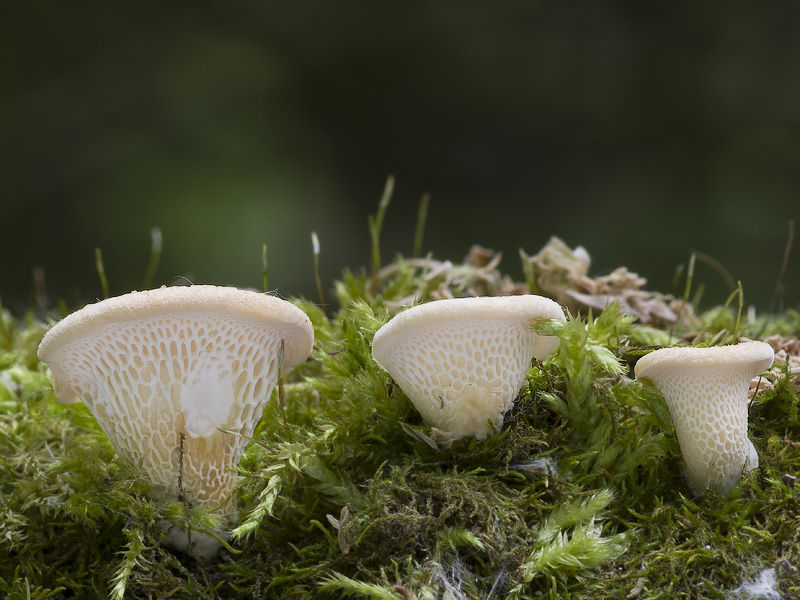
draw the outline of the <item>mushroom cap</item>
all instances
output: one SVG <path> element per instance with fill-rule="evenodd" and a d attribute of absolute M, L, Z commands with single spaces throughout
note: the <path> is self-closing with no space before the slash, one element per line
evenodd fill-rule
<path fill-rule="evenodd" d="M 145 472 L 167 496 L 177 497 L 179 471 L 183 471 L 183 488 L 191 502 L 207 505 L 223 505 L 235 484 L 235 474 L 230 471 L 237 464 L 246 442 L 243 437 L 221 432 L 219 428 L 250 436 L 277 381 L 281 341 L 284 345 L 283 374 L 309 357 L 313 344 L 313 328 L 306 314 L 289 302 L 264 294 L 225 287 L 198 285 L 134 292 L 90 305 L 64 318 L 46 334 L 38 350 L 39 358 L 50 366 L 56 398 L 64 404 L 83 399 L 119 455 Z"/>
<path fill-rule="evenodd" d="M 763 342 L 755 341 L 726 346 L 716 346 L 700 348 L 694 347 L 674 347 L 658 349 L 640 358 L 635 367 L 636 378 L 642 377 L 646 378 L 661 377 L 677 368 L 690 369 L 694 368 L 713 371 L 717 369 L 734 369 L 743 373 L 750 373 L 750 379 L 763 372 L 771 365 L 774 358 L 774 351 L 770 345 Z"/>
<path fill-rule="evenodd" d="M 566 320 L 563 311 L 554 300 L 534 295 L 516 296 L 445 299 L 415 306 L 399 314 L 378 330 L 374 336 L 372 352 L 375 361 L 390 374 L 416 407 L 426 422 L 452 434 L 454 438 L 472 436 L 483 439 L 491 433 L 490 421 L 499 429 L 504 415 L 523 385 L 533 357 L 544 359 L 559 341 L 554 336 L 537 336 L 532 327 L 537 321 L 549 319 Z"/>
<path fill-rule="evenodd" d="M 686 466 L 690 487 L 698 493 L 709 487 L 721 495 L 727 494 L 739 481 L 742 471 L 758 467 L 758 456 L 752 443 L 747 436 L 747 392 L 750 380 L 767 369 L 773 363 L 774 351 L 768 344 L 761 342 L 747 342 L 731 346 L 698 348 L 678 347 L 659 349 L 641 358 L 635 366 L 636 378 L 648 378 L 664 395 L 671 414 Z"/>

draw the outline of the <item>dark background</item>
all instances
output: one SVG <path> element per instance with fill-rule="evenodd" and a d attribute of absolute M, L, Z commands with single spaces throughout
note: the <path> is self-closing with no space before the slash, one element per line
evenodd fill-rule
<path fill-rule="evenodd" d="M 285 295 L 316 297 L 310 233 L 319 234 L 323 278 L 327 286 L 345 267 L 358 268 L 369 261 L 368 214 L 374 213 L 388 173 L 398 178 L 382 241 L 384 263 L 396 252 L 410 254 L 418 202 L 424 191 L 432 195 L 424 248 L 439 258 L 461 259 L 474 242 L 505 252 L 503 269 L 519 277 L 518 247 L 534 254 L 552 234 L 590 251 L 595 276 L 624 264 L 650 280 L 650 287 L 670 292 L 675 271 L 695 249 L 713 256 L 744 284 L 746 301 L 764 310 L 773 295 L 791 220 L 800 214 L 800 3 L 750 3 L 546 1 L 381 3 L 313 1 L 130 4 L 126 7 L 62 2 L 7 2 L 0 21 L 0 299 L 18 313 L 30 303 L 33 267 L 42 267 L 51 303 L 64 298 L 73 308 L 102 294 L 94 263 L 94 247 L 102 247 L 112 296 L 140 287 L 148 259 L 151 226 L 162 228 L 165 249 L 155 284 L 169 284 L 182 275 L 195 282 L 261 287 L 261 244 L 269 246 L 269 285 Z M 699 263 L 695 280 L 706 283 L 705 303 L 722 302 L 729 292 L 720 274 Z M 786 276 L 782 305 L 798 307 L 797 250 Z"/>

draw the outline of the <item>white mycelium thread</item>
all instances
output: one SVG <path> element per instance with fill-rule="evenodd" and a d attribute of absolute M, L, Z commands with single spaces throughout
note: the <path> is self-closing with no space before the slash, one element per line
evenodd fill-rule
<path fill-rule="evenodd" d="M 306 315 L 288 302 L 257 293 L 210 286 L 193 286 L 134 293 L 91 305 L 67 317 L 47 334 L 39 349 L 40 358 L 50 365 L 56 397 L 63 402 L 84 401 L 121 457 L 146 473 L 167 497 L 177 498 L 179 473 L 182 465 L 182 487 L 191 503 L 233 511 L 235 507 L 223 507 L 236 483 L 232 468 L 236 466 L 247 440 L 219 429 L 250 436 L 277 381 L 281 339 L 285 346 L 283 373 L 308 358 L 313 342 L 313 331 Z M 184 437 L 181 457 L 181 433 Z"/>
<path fill-rule="evenodd" d="M 690 486 L 698 494 L 709 488 L 721 495 L 726 495 L 739 482 L 742 472 L 756 468 L 759 464 L 755 448 L 747 436 L 747 393 L 750 380 L 767 369 L 773 361 L 774 352 L 770 346 L 762 342 L 749 342 L 732 346 L 700 348 L 676 347 L 657 350 L 639 360 L 635 368 L 637 378 L 647 378 L 662 392 L 669 408 L 686 466 L 686 472 Z"/>
<path fill-rule="evenodd" d="M 761 570 L 753 582 L 745 582 L 740 586 L 731 592 L 730 597 L 742 600 L 782 600 L 784 597 L 779 590 L 779 582 L 775 567 Z"/>
<path fill-rule="evenodd" d="M 553 301 L 543 297 L 529 295 L 521 296 L 469 298 L 441 300 L 413 307 L 394 318 L 376 333 L 373 343 L 373 356 L 378 364 L 388 372 L 411 400 L 426 422 L 453 435 L 453 439 L 469 435 L 484 440 L 491 432 L 490 420 L 499 431 L 503 417 L 523 385 L 533 357 L 544 358 L 555 346 L 557 339 L 535 335 L 532 326 L 539 320 L 555 318 L 565 320 L 562 309 Z"/>

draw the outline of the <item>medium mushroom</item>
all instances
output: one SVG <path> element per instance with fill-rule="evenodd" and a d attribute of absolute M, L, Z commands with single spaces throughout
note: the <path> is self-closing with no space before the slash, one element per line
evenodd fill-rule
<path fill-rule="evenodd" d="M 547 298 L 533 295 L 499 297 L 480 297 L 445 299 L 415 306 L 401 313 L 378 330 L 374 337 L 372 351 L 374 360 L 389 373 L 409 398 L 427 423 L 449 433 L 453 439 L 468 436 L 484 439 L 493 431 L 489 421 L 499 431 L 504 416 L 523 385 L 533 357 L 543 359 L 553 350 L 558 341 L 554 336 L 538 336 L 532 326 L 538 321 L 548 319 L 566 320 L 563 311 L 557 303 Z"/>
<path fill-rule="evenodd" d="M 301 310 L 286 301 L 268 295 L 224 287 L 196 285 L 131 293 L 92 304 L 66 317 L 46 334 L 38 350 L 39 358 L 50 366 L 55 396 L 60 403 L 85 402 L 120 457 L 146 473 L 163 498 L 177 498 L 182 490 L 191 503 L 218 510 L 225 518 L 236 514 L 230 496 L 236 482 L 235 467 L 278 379 L 279 366 L 284 373 L 308 358 L 314 339 L 311 322 Z M 278 363 L 283 344 L 282 366 Z"/>
<path fill-rule="evenodd" d="M 664 395 L 671 415 L 686 467 L 686 473 L 690 487 L 697 494 L 709 489 L 726 496 L 740 480 L 742 473 L 757 468 L 758 455 L 747 435 L 748 415 L 748 388 L 751 379 L 769 368 L 773 361 L 774 351 L 767 343 L 755 341 L 731 346 L 698 348 L 678 347 L 659 349 L 641 358 L 635 366 L 636 377 L 649 379 Z"/>

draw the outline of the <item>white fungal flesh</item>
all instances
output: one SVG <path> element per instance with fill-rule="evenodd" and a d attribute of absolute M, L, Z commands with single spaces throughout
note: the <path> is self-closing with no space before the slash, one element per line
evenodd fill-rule
<path fill-rule="evenodd" d="M 507 297 L 441 300 L 409 309 L 391 321 L 376 333 L 373 344 L 373 355 L 377 363 L 389 372 L 417 409 L 427 423 L 452 434 L 454 439 L 465 436 L 483 439 L 492 433 L 492 424 L 497 431 L 501 429 L 503 417 L 523 385 L 535 353 L 542 359 L 554 346 L 556 340 L 536 335 L 532 327 L 537 319 L 565 318 L 556 302 L 536 296 Z"/>
<path fill-rule="evenodd" d="M 774 353 L 770 346 L 761 342 L 749 342 L 733 346 L 700 348 L 677 347 L 658 350 L 640 359 L 636 366 L 636 376 L 649 379 L 664 394 L 673 422 L 686 466 L 686 473 L 691 488 L 698 494 L 709 488 L 721 495 L 726 495 L 739 482 L 742 472 L 758 467 L 758 455 L 747 435 L 748 416 L 747 411 L 748 400 L 747 395 L 750 379 L 770 367 Z"/>
<path fill-rule="evenodd" d="M 752 582 L 745 582 L 736 589 L 731 591 L 729 597 L 744 600 L 782 600 L 784 597 L 780 591 L 779 580 L 775 568 L 767 568 L 758 573 L 756 579 Z"/>
<path fill-rule="evenodd" d="M 183 485 L 195 502 L 203 504 L 220 502 L 228 495 L 236 478 L 230 469 L 237 464 L 246 440 L 220 432 L 220 428 L 249 436 L 277 380 L 277 359 L 280 342 L 273 330 L 228 318 L 222 322 L 217 316 L 193 314 L 105 326 L 89 339 L 66 348 L 56 359 L 59 383 L 68 385 L 91 411 L 119 454 L 130 463 L 145 470 L 154 483 L 176 495 L 180 461 L 180 433 L 186 434 L 183 444 Z"/>
<path fill-rule="evenodd" d="M 213 558 L 217 553 L 221 547 L 221 543 L 214 537 L 203 532 L 194 530 L 191 534 L 191 549 L 189 542 L 189 537 L 186 532 L 175 525 L 169 525 L 161 541 L 162 545 L 173 548 L 185 553 L 192 553 L 199 558 L 208 559 Z M 215 534 L 226 541 L 230 541 L 230 533 L 219 531 Z"/>
<path fill-rule="evenodd" d="M 90 313 L 69 317 L 51 330 L 40 348 L 40 355 L 51 367 L 56 396 L 63 401 L 82 399 L 121 457 L 144 472 L 169 497 L 177 497 L 179 476 L 182 472 L 182 488 L 191 502 L 212 507 L 224 505 L 235 485 L 235 467 L 248 440 L 219 429 L 250 436 L 277 381 L 279 356 L 282 339 L 287 349 L 302 348 L 284 353 L 294 362 L 283 364 L 284 373 L 310 354 L 313 335 L 310 323 L 300 310 L 283 301 L 250 292 L 206 286 L 179 289 L 185 308 L 170 307 L 167 314 L 160 314 L 147 302 L 138 310 L 119 310 L 125 296 L 109 301 L 112 313 L 97 311 L 102 303 L 89 307 Z M 168 288 L 139 294 L 133 300 L 152 302 L 173 289 Z M 250 311 L 238 311 L 232 300 L 249 293 Z M 277 312 L 287 311 L 297 322 L 289 326 L 271 313 L 277 307 Z M 198 300 L 205 292 L 218 295 L 215 306 Z"/>

